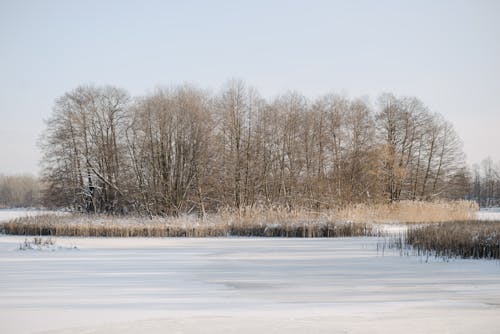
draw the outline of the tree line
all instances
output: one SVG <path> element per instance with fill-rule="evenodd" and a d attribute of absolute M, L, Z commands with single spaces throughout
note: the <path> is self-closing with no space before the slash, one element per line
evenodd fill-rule
<path fill-rule="evenodd" d="M 35 207 L 41 205 L 41 185 L 37 177 L 28 174 L 16 175 L 4 175 L 0 174 L 0 208 L 31 207 Z"/>
<path fill-rule="evenodd" d="M 479 164 L 472 165 L 471 189 L 470 190 L 469 199 L 474 200 L 479 203 L 479 205 L 483 207 L 500 206 L 500 162 L 494 163 L 492 159 L 488 157 Z"/>
<path fill-rule="evenodd" d="M 402 97 L 387 93 L 378 97 L 374 107 L 365 99 L 329 94 L 311 100 L 297 92 L 289 92 L 266 100 L 253 88 L 238 80 L 230 80 L 217 95 L 186 84 L 159 90 L 147 95 L 133 98 L 124 90 L 116 87 L 80 86 L 57 99 L 42 139 L 43 161 L 44 201 L 47 206 L 62 206 L 88 212 L 129 212 L 172 215 L 188 212 L 204 213 L 224 208 L 246 208 L 251 206 L 323 209 L 358 203 L 392 202 L 403 199 L 428 200 L 439 198 L 464 198 L 468 191 L 469 174 L 465 165 L 461 142 L 452 125 L 440 115 L 432 112 L 417 97 Z"/>

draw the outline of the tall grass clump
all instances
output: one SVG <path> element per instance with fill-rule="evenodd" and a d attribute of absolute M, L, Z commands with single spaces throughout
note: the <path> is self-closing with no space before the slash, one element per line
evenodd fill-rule
<path fill-rule="evenodd" d="M 500 259 L 500 221 L 459 221 L 451 223 L 442 223 L 419 226 L 411 226 L 407 230 L 400 247 L 411 247 L 414 252 L 418 254 L 434 254 L 439 257 L 448 257 L 473 258 Z"/>
<path fill-rule="evenodd" d="M 54 240 L 50 237 L 46 239 L 44 239 L 41 237 L 34 237 L 31 241 L 26 238 L 24 242 L 22 242 L 19 246 L 19 250 L 40 250 L 46 248 L 50 248 L 55 245 L 55 240 Z"/>

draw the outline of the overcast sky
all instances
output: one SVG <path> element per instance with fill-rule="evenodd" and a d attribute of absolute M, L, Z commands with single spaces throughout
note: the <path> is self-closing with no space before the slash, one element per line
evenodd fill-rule
<path fill-rule="evenodd" d="M 40 156 L 36 143 L 57 97 L 81 84 L 112 84 L 126 89 L 133 95 L 144 94 L 159 86 L 188 82 L 217 91 L 230 78 L 237 77 L 258 88 L 263 96 L 270 97 L 290 89 L 297 90 L 312 98 L 331 91 L 352 96 L 368 96 L 373 102 L 381 92 L 418 96 L 433 111 L 440 113 L 453 124 L 463 140 L 469 163 L 478 162 L 487 156 L 500 161 L 500 1 L 403 1 L 176 1 L 42 1 L 0 0 L 0 173 L 37 173 Z"/>

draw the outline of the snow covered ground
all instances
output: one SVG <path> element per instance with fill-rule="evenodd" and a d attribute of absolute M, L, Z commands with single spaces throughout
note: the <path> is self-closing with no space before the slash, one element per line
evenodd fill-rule
<path fill-rule="evenodd" d="M 498 261 L 460 260 L 443 261 L 410 256 L 405 258 L 393 251 L 377 252 L 377 238 L 310 239 L 234 238 L 176 239 L 56 238 L 57 250 L 18 250 L 25 237 L 0 236 L 0 333 L 7 333 L 330 333 L 497 333 L 500 326 L 500 265 Z"/>
<path fill-rule="evenodd" d="M 481 208 L 480 211 L 476 212 L 476 215 L 477 219 L 484 220 L 500 220 L 500 207 L 494 207 L 492 208 Z"/>

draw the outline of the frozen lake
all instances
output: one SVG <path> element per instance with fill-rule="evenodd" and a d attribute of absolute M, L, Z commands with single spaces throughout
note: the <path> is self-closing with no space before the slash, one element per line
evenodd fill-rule
<path fill-rule="evenodd" d="M 0 236 L 0 333 L 11 333 L 295 333 L 497 333 L 500 326 L 500 266 L 498 261 L 454 260 L 448 262 L 432 259 L 427 263 L 421 257 L 400 257 L 398 252 L 386 251 L 383 257 L 376 249 L 377 238 L 307 239 L 226 238 L 186 239 L 106 239 L 58 238 L 56 244 L 64 248 L 55 250 L 21 251 L 17 249 L 25 237 Z"/>

